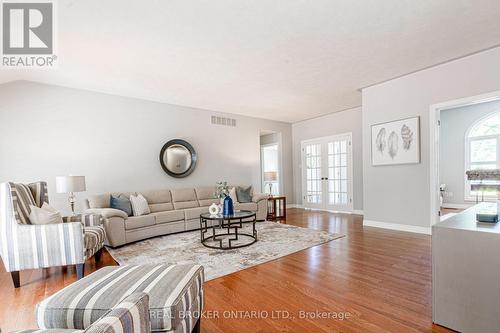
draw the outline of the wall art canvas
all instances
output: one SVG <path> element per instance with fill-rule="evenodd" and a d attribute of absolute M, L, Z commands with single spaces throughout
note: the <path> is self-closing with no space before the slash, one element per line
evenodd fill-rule
<path fill-rule="evenodd" d="M 371 134 L 372 166 L 384 165 L 405 164 L 420 163 L 420 124 L 419 117 L 408 118 L 385 123 L 377 124 L 371 126 Z"/>

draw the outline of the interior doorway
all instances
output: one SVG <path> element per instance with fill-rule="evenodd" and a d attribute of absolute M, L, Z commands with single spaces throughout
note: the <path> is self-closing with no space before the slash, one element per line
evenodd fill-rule
<path fill-rule="evenodd" d="M 283 193 L 281 157 L 282 143 L 281 133 L 267 130 L 262 130 L 260 134 L 260 146 L 261 168 L 261 192 L 272 195 L 277 196 Z"/>
<path fill-rule="evenodd" d="M 479 108 L 493 102 L 500 101 L 500 91 L 454 100 L 430 106 L 430 216 L 431 225 L 438 223 L 442 218 L 442 212 L 448 212 L 445 208 L 453 208 L 458 211 L 476 203 L 476 193 L 472 192 L 465 175 L 466 170 L 489 168 L 496 168 L 500 166 L 500 136 L 487 130 L 494 130 L 493 126 L 481 126 L 485 124 L 494 125 L 490 117 L 494 116 L 497 112 L 493 109 L 474 120 L 470 120 L 463 131 L 454 135 L 452 144 L 447 147 L 443 147 L 449 139 L 443 131 L 446 124 L 442 121 L 447 121 L 444 115 L 456 116 L 465 109 Z M 446 168 L 446 163 L 450 162 L 447 149 L 455 149 L 463 155 L 453 164 L 453 168 Z M 460 202 L 446 205 L 447 200 L 451 198 L 455 201 L 460 200 Z M 458 174 L 457 179 L 451 179 L 447 172 Z M 448 125 L 456 131 L 460 126 L 455 123 Z M 444 174 L 442 168 L 446 169 L 446 178 Z"/>
<path fill-rule="evenodd" d="M 352 133 L 346 133 L 344 134 L 308 140 L 301 141 L 302 181 L 303 205 L 307 208 L 312 208 L 339 211 L 352 212 L 353 208 L 353 202 L 352 195 L 353 191 L 352 170 Z"/>

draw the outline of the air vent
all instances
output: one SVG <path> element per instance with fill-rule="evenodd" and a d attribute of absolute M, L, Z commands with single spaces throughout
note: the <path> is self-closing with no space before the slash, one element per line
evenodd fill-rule
<path fill-rule="evenodd" d="M 220 125 L 225 126 L 236 127 L 236 119 L 229 118 L 217 116 L 211 116 L 211 123 L 215 125 Z"/>

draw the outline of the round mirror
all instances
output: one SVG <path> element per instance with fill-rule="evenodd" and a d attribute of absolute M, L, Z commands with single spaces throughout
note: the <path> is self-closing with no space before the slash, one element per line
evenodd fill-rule
<path fill-rule="evenodd" d="M 162 148 L 160 154 L 160 162 L 164 171 L 171 176 L 179 178 L 185 177 L 192 173 L 196 165 L 197 157 L 195 150 L 188 142 L 179 139 L 175 139 L 167 142 Z"/>

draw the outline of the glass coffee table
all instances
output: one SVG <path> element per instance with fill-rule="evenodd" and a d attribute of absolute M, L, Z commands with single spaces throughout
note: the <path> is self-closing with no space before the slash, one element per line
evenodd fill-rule
<path fill-rule="evenodd" d="M 249 211 L 236 211 L 233 215 L 225 216 L 221 214 L 213 215 L 206 213 L 200 215 L 200 220 L 201 242 L 205 247 L 216 249 L 227 250 L 245 247 L 257 242 L 257 232 L 255 227 L 256 221 L 256 213 Z M 244 230 L 244 225 L 248 226 L 250 222 L 252 227 L 246 228 L 251 230 Z"/>

